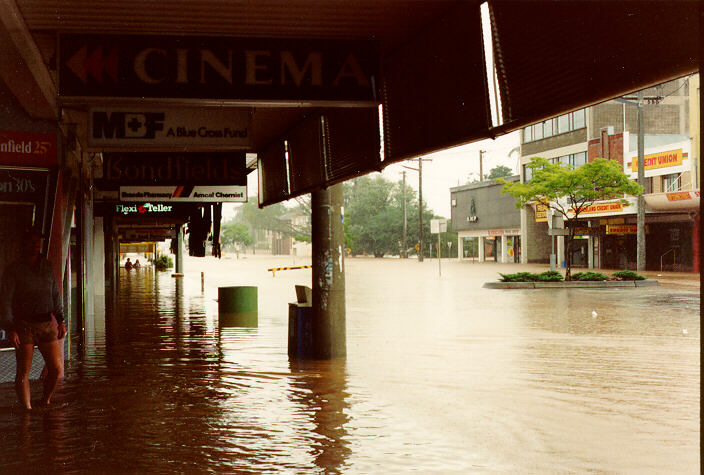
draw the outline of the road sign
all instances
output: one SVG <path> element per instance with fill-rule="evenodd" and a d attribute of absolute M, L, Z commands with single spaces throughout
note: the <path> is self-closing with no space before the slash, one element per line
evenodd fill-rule
<path fill-rule="evenodd" d="M 438 234 L 443 232 L 447 232 L 447 220 L 445 219 L 432 219 L 430 223 L 431 227 L 431 233 L 434 234 Z"/>

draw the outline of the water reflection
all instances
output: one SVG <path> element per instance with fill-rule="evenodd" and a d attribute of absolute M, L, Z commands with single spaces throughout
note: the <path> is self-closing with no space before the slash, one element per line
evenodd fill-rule
<path fill-rule="evenodd" d="M 291 362 L 290 367 L 293 378 L 292 390 L 289 395 L 291 401 L 298 405 L 313 425 L 312 431 L 320 437 L 308 443 L 316 466 L 326 473 L 341 473 L 351 452 L 347 438 L 346 424 L 351 420 L 348 414 L 349 406 L 347 401 L 345 361 L 332 361 L 330 362 Z"/>
<path fill-rule="evenodd" d="M 437 279 L 437 265 L 372 259 L 348 262 L 348 360 L 291 362 L 287 358 L 287 302 L 295 299 L 294 284 L 309 285 L 310 274 L 277 274 L 275 280 L 265 269 L 274 263 L 243 259 L 239 262 L 210 262 L 206 282 L 224 285 L 259 285 L 259 328 L 217 328 L 216 286 L 202 287 L 198 267 L 181 279 L 146 269 L 122 271 L 120 297 L 107 307 L 105 318 L 92 323 L 66 372 L 66 380 L 52 408 L 23 416 L 14 411 L 12 383 L 0 385 L 0 459 L 6 472 L 37 470 L 80 472 L 374 473 L 418 471 L 426 473 L 685 472 L 698 473 L 699 341 L 699 298 L 697 292 L 656 289 L 625 291 L 500 292 L 480 288 L 487 276 L 468 266 L 443 265 L 443 279 Z M 207 259 L 186 263 L 194 267 Z"/>

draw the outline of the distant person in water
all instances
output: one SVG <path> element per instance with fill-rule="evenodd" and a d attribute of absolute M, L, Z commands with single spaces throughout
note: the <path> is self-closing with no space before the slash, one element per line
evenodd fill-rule
<path fill-rule="evenodd" d="M 139 259 L 136 259 L 135 263 L 134 264 L 134 268 L 139 268 L 141 265 L 139 261 Z"/>
<path fill-rule="evenodd" d="M 40 403 L 47 406 L 50 402 L 63 369 L 62 353 L 60 343 L 66 332 L 62 302 L 58 287 L 51 264 L 42 255 L 43 236 L 38 228 L 30 228 L 23 234 L 21 257 L 7 266 L 4 272 L 0 289 L 0 301 L 9 324 L 7 328 L 8 338 L 16 349 L 16 369 L 15 388 L 20 403 L 25 410 L 31 410 L 29 375 L 33 357 L 34 345 L 37 345 L 43 357 L 47 371 L 46 376 L 43 381 L 43 393 Z"/>
<path fill-rule="evenodd" d="M 129 270 L 130 269 L 134 266 L 133 265 L 131 262 L 129 256 L 125 264 L 125 268 Z"/>

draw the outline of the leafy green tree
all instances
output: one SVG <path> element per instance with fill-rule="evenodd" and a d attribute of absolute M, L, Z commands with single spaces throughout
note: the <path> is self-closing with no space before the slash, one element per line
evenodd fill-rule
<path fill-rule="evenodd" d="M 555 212 L 562 216 L 567 224 L 569 231 L 566 247 L 566 271 L 565 280 L 571 280 L 571 251 L 578 220 L 581 213 L 597 201 L 614 199 L 627 204 L 622 195 L 639 196 L 643 191 L 643 187 L 632 181 L 623 172 L 621 167 L 617 162 L 600 158 L 576 168 L 551 162 L 542 157 L 533 157 L 527 166 L 533 170 L 533 178 L 527 183 L 509 182 L 502 178 L 494 180 L 504 185 L 501 193 L 507 193 L 516 198 L 516 207 L 520 208 L 531 202 L 543 203 Z"/>
<path fill-rule="evenodd" d="M 490 170 L 489 175 L 485 178 L 492 180 L 499 178 L 504 178 L 509 177 L 513 175 L 513 171 L 509 167 L 502 165 L 498 165 Z"/>
<path fill-rule="evenodd" d="M 403 227 L 403 203 L 404 195 L 401 182 L 394 183 L 381 176 L 364 176 L 345 183 L 344 188 L 345 223 L 345 244 L 355 255 L 365 253 L 381 258 L 386 254 L 401 254 Z M 412 249 L 419 239 L 418 222 L 418 206 L 415 192 L 407 185 L 405 194 L 407 223 L 407 246 Z M 423 218 L 425 242 L 429 242 L 430 230 L 430 221 L 434 214 L 424 206 Z"/>
<path fill-rule="evenodd" d="M 278 203 L 259 208 L 256 197 L 250 197 L 248 201 L 239 207 L 236 211 L 234 222 L 245 224 L 256 245 L 266 231 L 287 235 L 297 240 L 310 242 L 311 231 L 310 226 L 310 215 L 311 211 L 310 202 L 310 195 L 297 198 L 298 205 L 290 208 L 282 203 Z M 303 214 L 309 216 L 304 225 L 294 225 L 289 217 L 296 214 Z"/>
<path fill-rule="evenodd" d="M 249 233 L 247 227 L 244 223 L 237 223 L 230 221 L 222 226 L 221 233 L 221 240 L 224 248 L 232 247 L 238 244 L 246 247 L 252 245 L 253 239 Z"/>

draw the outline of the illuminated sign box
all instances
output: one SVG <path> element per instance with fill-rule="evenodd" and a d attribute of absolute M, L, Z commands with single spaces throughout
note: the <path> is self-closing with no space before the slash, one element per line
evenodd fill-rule
<path fill-rule="evenodd" d="M 180 202 L 247 202 L 247 186 L 225 185 L 206 186 L 120 186 L 119 199 L 126 202 L 147 200 L 157 202 L 167 202 L 171 201 Z"/>
<path fill-rule="evenodd" d="M 214 148 L 245 149 L 249 147 L 251 142 L 251 109 L 195 108 L 149 108 L 131 107 L 129 108 L 92 108 L 89 113 L 89 124 L 88 145 L 92 147 L 125 147 L 138 148 L 161 147 L 188 147 L 204 149 Z"/>
<path fill-rule="evenodd" d="M 123 185 L 246 185 L 246 156 L 244 152 L 173 153 L 138 152 L 140 153 L 104 153 L 103 178 L 107 183 Z"/>
<path fill-rule="evenodd" d="M 17 131 L 0 130 L 0 164 L 4 165 L 23 166 L 35 166 L 42 167 L 56 165 L 57 161 L 57 134 Z"/>
<path fill-rule="evenodd" d="M 197 98 L 202 99 L 228 99 L 240 101 L 376 101 L 375 85 L 379 76 L 379 56 L 377 43 L 372 41 L 326 40 L 138 35 L 59 34 L 59 97 Z"/>

